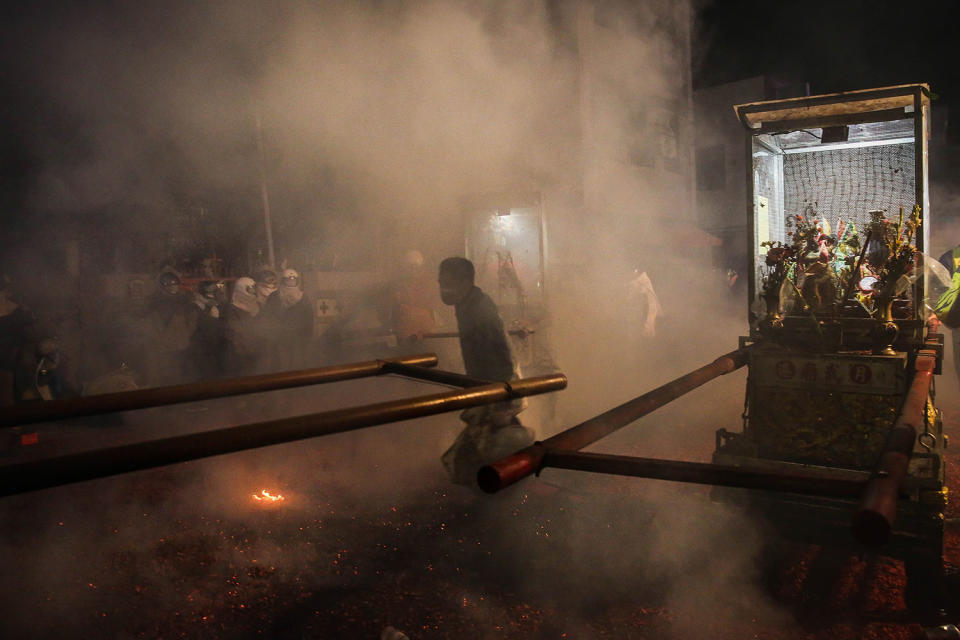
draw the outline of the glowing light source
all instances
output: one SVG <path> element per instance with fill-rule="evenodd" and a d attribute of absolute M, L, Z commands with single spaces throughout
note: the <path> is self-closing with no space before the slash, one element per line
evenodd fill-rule
<path fill-rule="evenodd" d="M 280 494 L 271 494 L 265 488 L 258 494 L 252 494 L 253 500 L 260 503 L 275 504 L 284 501 L 284 496 Z"/>
<path fill-rule="evenodd" d="M 495 230 L 508 231 L 513 230 L 513 222 L 510 217 L 510 209 L 498 210 L 498 212 L 491 216 L 491 224 Z M 499 211 L 506 211 L 506 213 L 502 213 Z"/>

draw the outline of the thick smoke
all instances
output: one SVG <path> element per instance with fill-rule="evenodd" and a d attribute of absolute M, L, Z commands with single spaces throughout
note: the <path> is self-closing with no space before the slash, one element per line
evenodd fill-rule
<path fill-rule="evenodd" d="M 690 136 L 684 9 L 672 3 L 486 2 L 330 2 L 277 4 L 252 0 L 215 3 L 145 3 L 66 9 L 32 21 L 14 40 L 33 53 L 35 96 L 50 122 L 29 131 L 38 169 L 29 183 L 27 209 L 77 224 L 82 233 L 107 233 L 108 245 L 123 244 L 124 236 L 89 228 L 113 211 L 119 234 L 164 229 L 173 211 L 210 206 L 226 237 L 261 246 L 260 171 L 264 170 L 270 194 L 279 256 L 317 266 L 349 261 L 356 269 L 390 272 L 390 258 L 411 246 L 423 250 L 430 266 L 463 249 L 462 197 L 494 191 L 540 190 L 544 193 L 551 350 L 572 384 L 560 396 L 555 420 L 537 425 L 543 438 L 735 348 L 740 322 L 728 315 L 723 282 L 709 268 L 707 249 L 683 245 L 670 221 L 690 221 Z M 203 516 L 234 524 L 251 516 L 240 504 L 254 484 L 277 482 L 298 504 L 274 520 L 260 519 L 244 526 L 291 528 L 330 503 L 364 514 L 444 488 L 438 457 L 459 426 L 452 416 L 198 462 L 157 505 L 126 504 L 129 485 L 121 481 L 83 514 L 58 505 L 75 518 L 71 540 L 52 527 L 34 545 L 37 564 L 20 567 L 32 588 L 58 592 L 45 580 L 96 543 L 97 557 L 131 556 L 149 574 L 154 548 L 138 546 L 157 521 L 145 515 L 113 542 L 88 515 L 156 513 L 160 522 Z M 573 581 L 602 588 L 626 572 L 652 571 L 666 583 L 667 605 L 678 607 L 677 638 L 695 627 L 701 598 L 738 592 L 729 615 L 766 608 L 754 585 L 752 542 L 717 566 L 710 563 L 716 545 L 726 551 L 749 525 L 678 490 L 663 498 L 632 479 L 625 499 L 644 505 L 636 520 L 620 510 L 583 508 L 568 525 Z M 731 375 L 724 394 L 703 390 L 693 396 L 694 408 L 660 412 L 609 441 L 610 452 L 706 459 L 717 427 L 736 428 L 745 379 Z M 272 402 L 212 403 L 208 418 L 178 419 L 195 427 L 300 412 L 382 399 L 383 388 L 365 384 L 356 391 L 274 394 Z M 659 337 L 634 339 L 625 294 L 635 267 L 648 271 L 664 307 Z M 555 554 L 539 554 L 529 534 L 511 530 L 511 517 L 488 507 L 483 513 L 531 551 L 516 557 L 546 570 L 542 581 L 510 576 L 530 592 L 561 603 L 568 597 L 551 591 L 549 578 L 560 573 Z M 285 572 L 317 562 L 332 550 L 288 550 L 268 541 L 251 552 Z M 619 531 L 603 540 L 632 552 L 599 558 L 590 547 L 596 528 L 615 520 Z M 181 576 L 150 575 L 146 586 L 172 608 Z M 599 482 L 565 474 L 557 482 L 572 489 Z M 213 567 L 235 563 L 234 549 L 221 556 L 214 546 Z M 86 601 L 64 596 L 63 616 Z M 722 628 L 722 610 L 710 608 L 711 628 Z M 110 254 L 87 259 L 93 265 L 111 265 Z M 638 123 L 655 132 L 651 140 L 637 134 Z M 603 597 L 575 589 L 574 596 L 595 601 Z M 389 393 L 423 388 L 412 384 L 391 387 Z"/>
<path fill-rule="evenodd" d="M 306 231 L 316 262 L 332 261 L 328 254 L 369 250 L 376 224 L 424 247 L 456 245 L 458 199 L 467 194 L 533 183 L 551 184 L 573 160 L 576 57 L 552 23 L 559 7 L 508 3 L 322 3 L 273 6 L 253 1 L 236 3 L 152 3 L 58 12 L 19 41 L 32 53 L 39 102 L 48 117 L 29 143 L 41 166 L 29 190 L 31 209 L 74 214 L 120 208 L 149 228 L 158 224 L 157 214 L 186 206 L 237 204 L 238 211 L 220 213 L 227 224 L 245 225 L 249 236 L 258 237 L 259 169 L 265 167 L 282 254 L 303 255 L 297 241 Z M 368 238 L 349 238 L 351 226 L 366 230 Z M 258 121 L 264 149 L 262 158 L 257 148 Z"/>

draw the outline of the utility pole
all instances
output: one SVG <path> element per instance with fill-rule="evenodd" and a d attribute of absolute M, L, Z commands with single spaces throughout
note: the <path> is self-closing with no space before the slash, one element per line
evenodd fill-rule
<path fill-rule="evenodd" d="M 261 193 L 263 209 L 263 214 L 269 266 L 273 268 L 276 266 L 272 230 L 271 215 L 267 182 L 265 151 L 263 141 L 261 116 L 258 109 L 255 116 L 257 143 L 259 158 L 259 162 L 261 182 Z"/>

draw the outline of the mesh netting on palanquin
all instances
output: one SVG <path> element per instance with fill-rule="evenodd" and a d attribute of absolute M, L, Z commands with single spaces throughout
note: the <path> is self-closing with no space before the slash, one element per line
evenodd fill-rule
<path fill-rule="evenodd" d="M 916 203 L 915 186 L 915 148 L 913 143 L 896 144 L 788 154 L 783 155 L 784 217 L 803 213 L 809 219 L 815 216 L 824 217 L 833 224 L 839 217 L 846 221 L 852 220 L 859 229 L 864 229 L 870 221 L 869 210 L 886 209 L 888 217 L 897 215 L 901 206 L 907 214 Z"/>

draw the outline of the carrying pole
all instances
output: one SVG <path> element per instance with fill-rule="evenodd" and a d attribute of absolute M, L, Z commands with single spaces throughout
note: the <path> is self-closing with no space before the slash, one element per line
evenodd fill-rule
<path fill-rule="evenodd" d="M 386 373 L 389 363 L 419 367 L 434 367 L 438 361 L 436 354 L 420 354 L 400 358 L 353 363 L 319 368 L 152 388 L 26 404 L 5 408 L 0 417 L 0 427 L 2 427 L 146 408 L 311 385 L 380 375 Z"/>
<path fill-rule="evenodd" d="M 469 408 L 562 389 L 566 387 L 567 379 L 560 373 L 452 391 L 312 414 L 230 427 L 43 459 L 0 465 L 0 495 L 9 495 L 208 457 L 289 442 Z"/>
<path fill-rule="evenodd" d="M 550 450 L 542 461 L 542 468 L 553 468 L 699 484 L 839 498 L 851 498 L 861 495 L 870 475 L 865 472 L 851 473 L 844 477 L 828 477 L 767 469 L 751 469 L 738 466 L 685 461 L 679 461 L 572 451 Z"/>
<path fill-rule="evenodd" d="M 887 542 L 891 534 L 897 511 L 901 485 L 907 474 L 909 464 L 917 438 L 918 432 L 922 431 L 926 417 L 926 408 L 936 362 L 936 354 L 930 351 L 921 350 L 916 358 L 914 376 L 899 415 L 889 434 L 877 466 L 862 495 L 860 506 L 852 521 L 852 528 L 855 539 L 868 546 L 879 546 Z"/>

